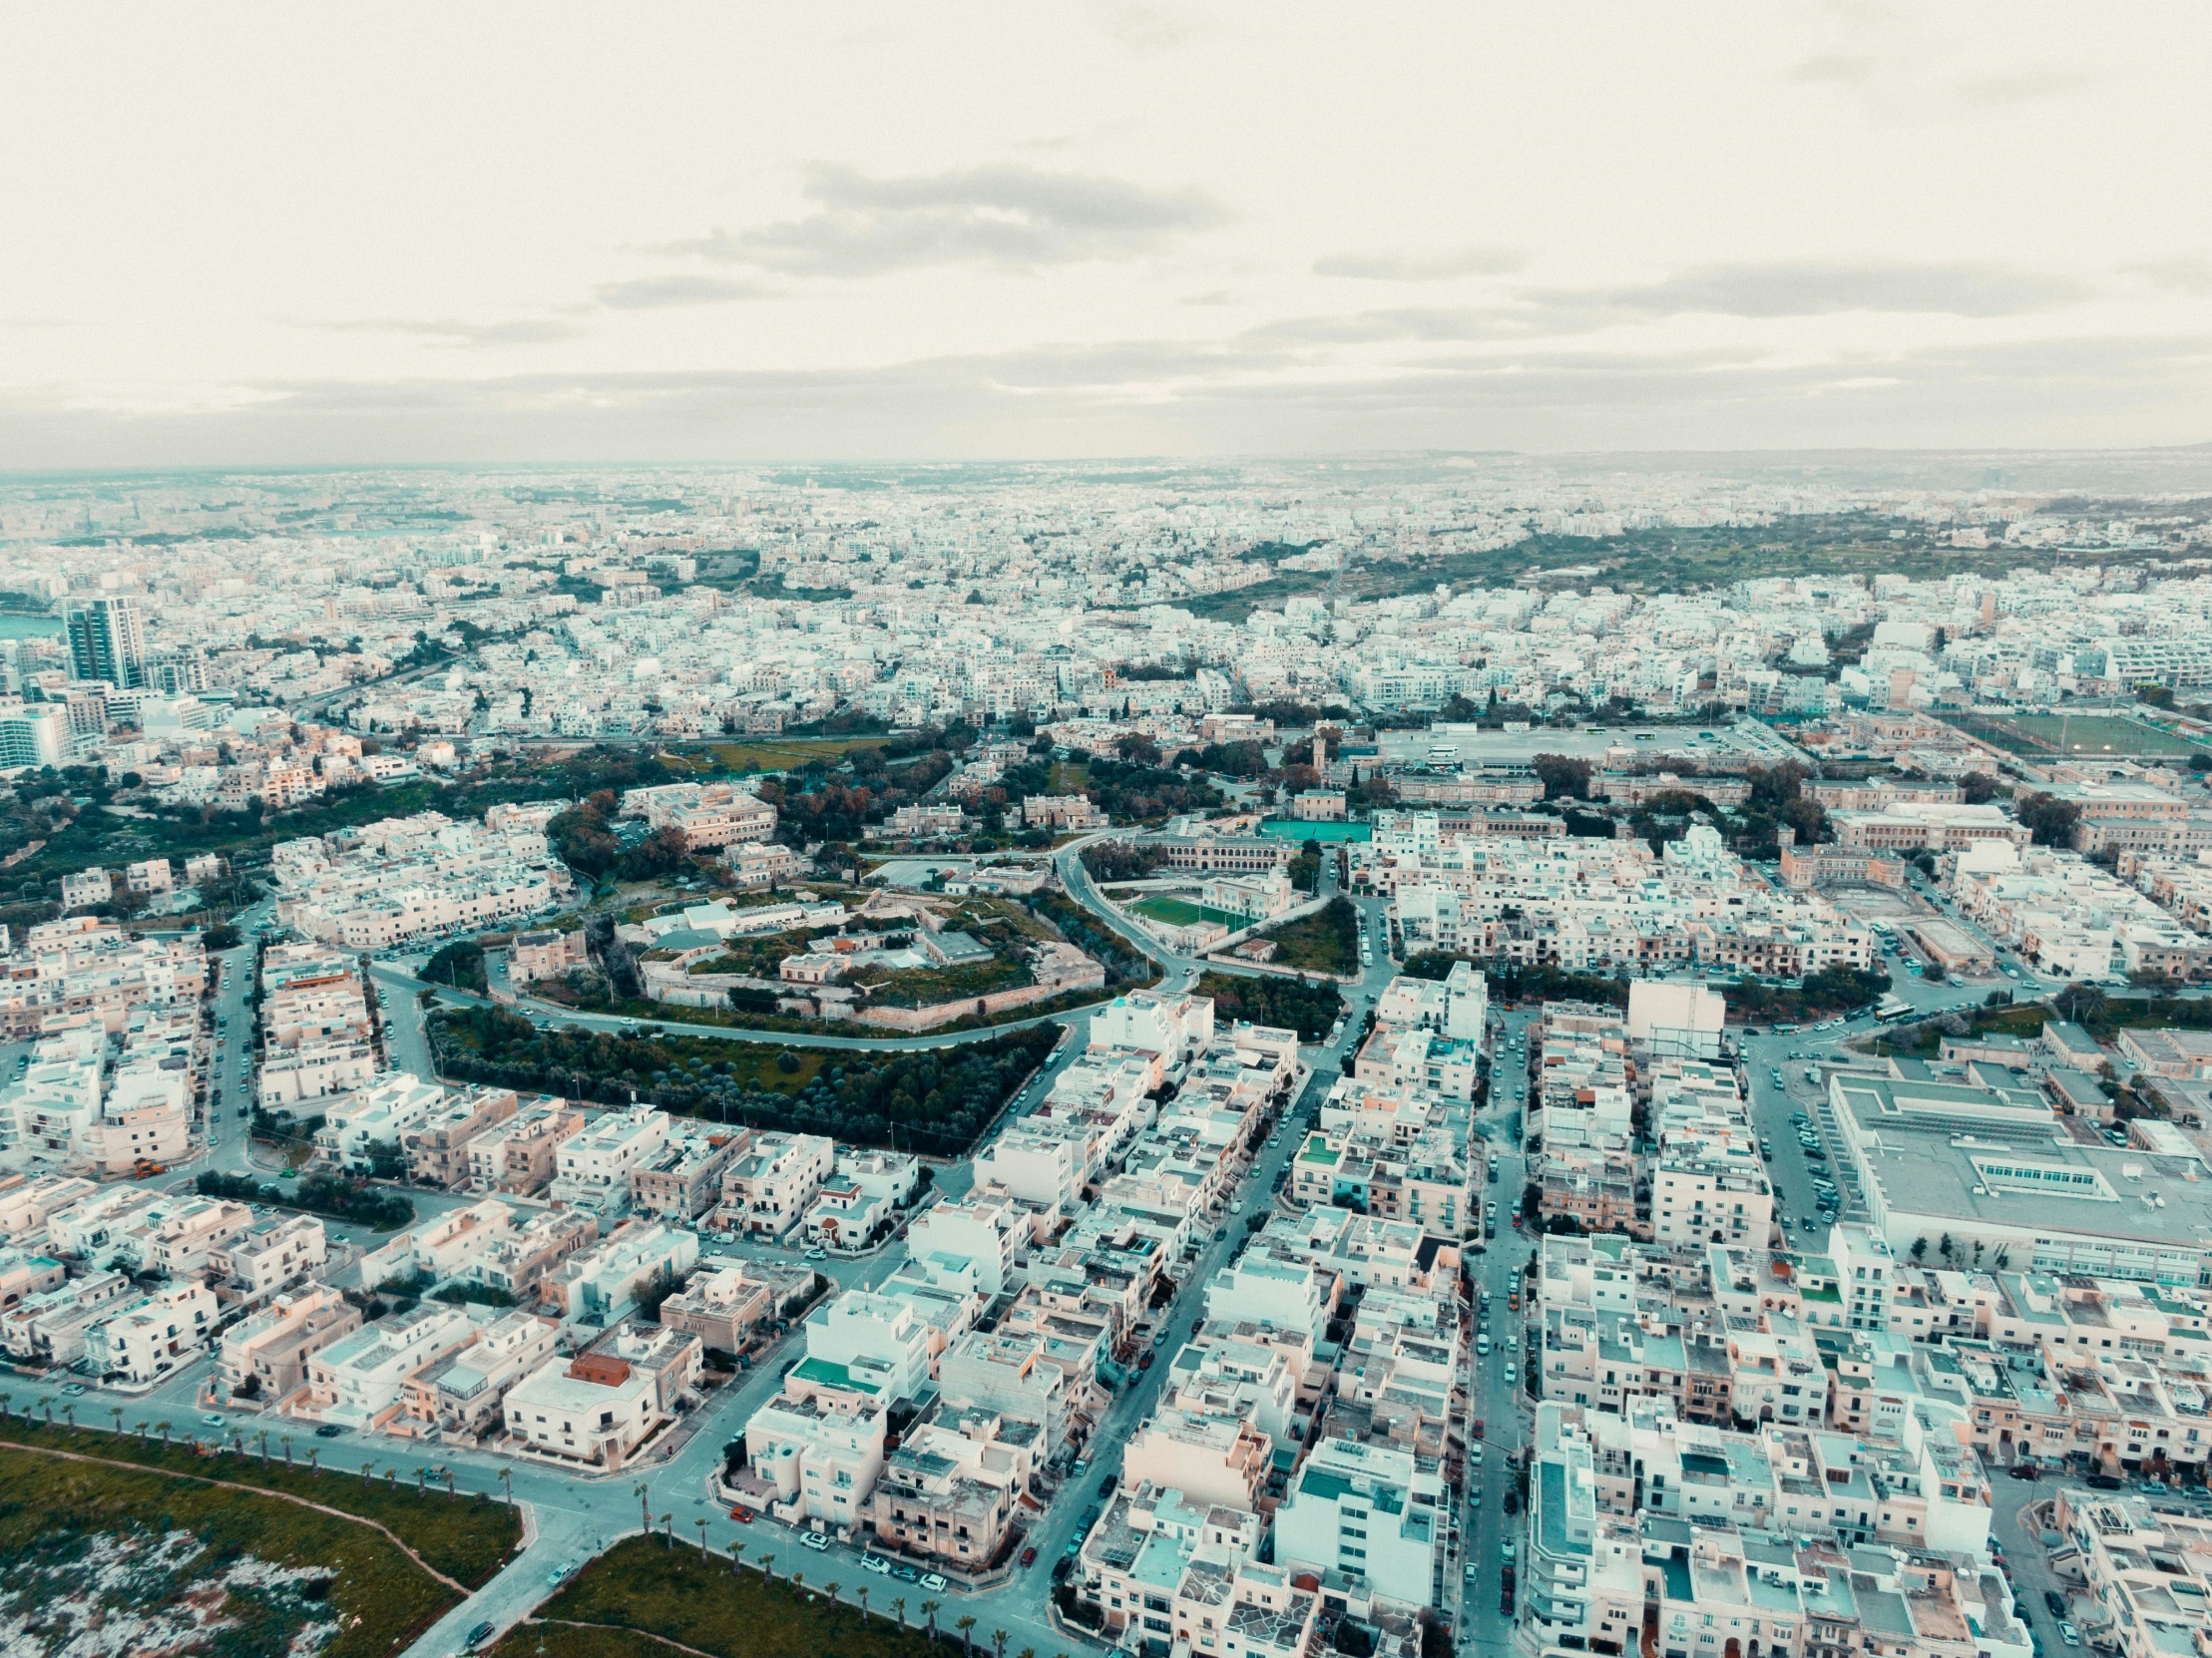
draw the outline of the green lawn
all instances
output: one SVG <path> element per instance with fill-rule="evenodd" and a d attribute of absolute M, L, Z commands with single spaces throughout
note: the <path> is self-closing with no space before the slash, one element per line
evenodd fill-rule
<path fill-rule="evenodd" d="M 883 746 L 892 739 L 887 734 L 835 738 L 751 737 L 711 743 L 706 752 L 732 772 L 742 772 L 748 764 L 762 770 L 789 770 L 816 758 L 833 765 L 852 749 Z"/>
<path fill-rule="evenodd" d="M 548 1625 L 519 1628 L 494 1650 L 502 1658 L 529 1658 L 557 1620 L 648 1632 L 725 1658 L 932 1658 L 929 1642 L 919 1628 L 900 1633 L 892 1602 L 904 1596 L 907 1622 L 919 1626 L 927 1592 L 890 1578 L 869 1582 L 859 1571 L 845 1571 L 844 1596 L 868 1587 L 872 1604 L 866 1619 L 855 1605 L 832 1605 L 812 1590 L 795 1590 L 785 1574 L 796 1569 L 820 1583 L 839 1569 L 795 1546 L 775 1546 L 777 1581 L 765 1584 L 753 1560 L 735 1576 L 725 1555 L 700 1556 L 695 1534 L 687 1546 L 630 1536 L 597 1558 L 539 1610 Z M 568 1631 L 559 1647 L 548 1641 L 549 1658 L 646 1650 L 604 1639 L 599 1631 Z M 940 1612 L 940 1635 L 957 1651 L 952 1622 L 960 1615 L 958 1598 L 947 1596 Z M 745 1539 L 763 1546 L 791 1544 L 787 1534 Z"/>
<path fill-rule="evenodd" d="M 1246 918 L 1232 913 L 1200 905 L 1188 900 L 1157 893 L 1125 906 L 1132 913 L 1173 926 L 1182 927 L 1205 921 L 1216 922 L 1236 932 L 1248 924 Z"/>
<path fill-rule="evenodd" d="M 10 1586 L 33 1602 L 22 1609 L 56 1645 L 35 1644 L 26 1650 L 52 1651 L 72 1624 L 45 1616 L 63 1600 L 88 1591 L 97 1608 L 91 1620 L 149 1617 L 148 1633 L 181 1634 L 218 1609 L 228 1624 L 217 1644 L 195 1650 L 243 1653 L 282 1652 L 306 1629 L 335 1620 L 341 1627 L 319 1651 L 333 1658 L 372 1658 L 403 1646 L 460 1599 L 378 1532 L 351 1520 L 283 1501 L 137 1467 L 71 1460 L 0 1447 L 0 1554 Z M 128 1571 L 90 1558 L 94 1548 L 125 1552 L 146 1563 L 158 1544 L 180 1532 L 194 1543 L 175 1543 L 154 1570 Z M 224 1579 L 251 1571 L 254 1561 L 304 1574 L 280 1588 Z M 87 1455 L 109 1450 L 108 1435 L 74 1436 Z M 227 1476 L 233 1457 L 201 1460 L 206 1470 Z"/>

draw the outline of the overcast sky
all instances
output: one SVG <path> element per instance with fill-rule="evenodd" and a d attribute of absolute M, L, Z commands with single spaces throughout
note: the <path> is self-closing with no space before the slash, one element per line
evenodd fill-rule
<path fill-rule="evenodd" d="M 1281 454 L 1367 450 L 2166 445 L 2212 441 L 2212 12 L 2198 4 L 2062 5 L 1041 5 L 16 7 L 0 16 L 0 468 L 369 461 Z"/>

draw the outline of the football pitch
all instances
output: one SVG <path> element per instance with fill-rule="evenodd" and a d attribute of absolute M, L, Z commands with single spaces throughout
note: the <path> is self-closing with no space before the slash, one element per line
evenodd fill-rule
<path fill-rule="evenodd" d="M 2158 758 L 2184 758 L 2207 750 L 2205 745 L 2120 715 L 2023 713 L 1990 721 L 2000 728 L 2008 725 L 2047 753 L 2087 757 L 2116 756 Z"/>

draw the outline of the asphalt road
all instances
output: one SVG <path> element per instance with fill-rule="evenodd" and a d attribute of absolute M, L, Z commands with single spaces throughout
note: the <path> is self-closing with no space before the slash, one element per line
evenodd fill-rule
<path fill-rule="evenodd" d="M 1508 1301 L 1537 1245 L 1510 1222 L 1525 1184 L 1527 1164 L 1511 1124 L 1524 1107 L 1514 1099 L 1514 1086 L 1526 1072 L 1509 1039 L 1536 1023 L 1533 1015 L 1510 1009 L 1499 1014 L 1492 1047 L 1493 1105 L 1478 1116 L 1471 1156 L 1486 1155 L 1486 1145 L 1499 1151 L 1499 1179 L 1483 1185 L 1486 1213 L 1496 1213 L 1497 1234 L 1473 1260 L 1476 1285 L 1493 1297 L 1486 1315 L 1477 1300 L 1478 1329 L 1486 1316 L 1493 1348 L 1487 1357 L 1468 1347 L 1468 1462 L 1458 1546 L 1444 1561 L 1439 1607 L 1460 1609 L 1455 1625 L 1463 1654 L 1507 1654 L 1513 1647 L 1512 1622 L 1497 1615 L 1504 1545 L 1521 1539 L 1523 1519 L 1504 1513 L 1504 1496 L 1514 1488 L 1513 1463 L 1527 1443 L 1534 1414 L 1519 1380 L 1534 1350 L 1525 1321 L 1534 1313 L 1527 1300 L 1517 1313 Z M 1475 1439 L 1471 1422 L 1483 1422 L 1483 1437 Z M 1483 1464 L 1475 1466 L 1475 1447 L 1482 1448 Z M 1467 1577 L 1467 1563 L 1475 1563 L 1476 1576 Z"/>

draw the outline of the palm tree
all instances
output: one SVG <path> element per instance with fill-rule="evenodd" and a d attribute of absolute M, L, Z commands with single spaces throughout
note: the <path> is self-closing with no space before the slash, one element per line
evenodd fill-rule
<path fill-rule="evenodd" d="M 1025 1647 L 1017 1656 L 1017 1658 L 1038 1658 L 1034 1647 Z"/>
<path fill-rule="evenodd" d="M 899 1629 L 903 1632 L 906 1628 L 906 1601 L 902 1596 L 892 1602 L 897 1619 Z"/>
<path fill-rule="evenodd" d="M 833 1622 L 838 1599 L 840 1586 L 839 1582 L 832 1580 L 824 1586 L 829 1602 L 829 1617 Z"/>
<path fill-rule="evenodd" d="M 869 1591 L 866 1585 L 862 1585 L 856 1589 L 856 1597 L 862 1617 L 863 1628 L 867 1620 L 867 1604 L 869 1596 Z"/>
<path fill-rule="evenodd" d="M 796 1571 L 789 1577 L 796 1596 L 803 1596 L 804 1572 Z"/>
<path fill-rule="evenodd" d="M 977 1621 L 975 1617 L 971 1615 L 962 1617 L 956 1621 L 956 1626 L 962 1637 L 964 1654 L 972 1654 L 972 1643 L 971 1632 Z"/>
<path fill-rule="evenodd" d="M 146 1443 L 149 1427 L 142 1419 L 137 1426 L 137 1434 L 142 1446 Z"/>
<path fill-rule="evenodd" d="M 365 1485 L 371 1481 L 373 1474 L 373 1462 L 365 1462 L 361 1465 Z"/>
<path fill-rule="evenodd" d="M 513 1505 L 510 1471 L 503 1466 L 499 1471 L 499 1477 L 505 1489 L 506 1499 L 509 1505 Z"/>
<path fill-rule="evenodd" d="M 672 1511 L 662 1515 L 664 1533 L 664 1547 L 672 1547 Z"/>
<path fill-rule="evenodd" d="M 115 1433 L 120 1437 L 123 1412 L 121 1406 L 114 1406 L 110 1408 L 110 1413 L 115 1423 Z"/>
<path fill-rule="evenodd" d="M 74 1403 L 64 1403 L 63 1413 L 69 1429 L 73 1432 L 75 1427 L 74 1418 Z"/>
<path fill-rule="evenodd" d="M 1010 1636 L 1005 1630 L 993 1630 L 991 1637 L 995 1650 L 996 1658 L 1004 1658 L 1004 1648 Z"/>
<path fill-rule="evenodd" d="M 319 1448 L 309 1447 L 307 1451 L 310 1473 L 319 1474 Z"/>
<path fill-rule="evenodd" d="M 396 1487 L 397 1470 L 396 1465 L 388 1465 L 386 1469 L 387 1483 L 388 1487 Z"/>
<path fill-rule="evenodd" d="M 456 1493 L 455 1477 L 449 1465 L 445 1470 L 444 1476 L 448 1487 L 449 1498 L 453 1497 Z"/>
<path fill-rule="evenodd" d="M 267 1442 L 268 1436 L 266 1431 L 262 1430 L 257 1433 L 259 1459 L 265 1464 L 267 1460 Z"/>
<path fill-rule="evenodd" d="M 426 1487 L 428 1471 L 425 1466 L 418 1465 L 417 1471 L 418 1487 L 418 1494 L 426 1494 Z"/>
<path fill-rule="evenodd" d="M 173 1430 L 171 1423 L 165 1420 L 156 1424 L 155 1431 L 161 1438 L 166 1449 L 171 1443 L 171 1438 Z"/>
<path fill-rule="evenodd" d="M 701 1537 L 701 1557 L 703 1562 L 707 1557 L 707 1535 L 708 1519 L 701 1517 L 695 1521 L 700 1531 Z"/>
<path fill-rule="evenodd" d="M 51 1427 L 53 1416 L 53 1409 L 51 1400 L 40 1400 L 44 1413 L 46 1426 Z"/>
<path fill-rule="evenodd" d="M 649 1492 L 649 1485 L 642 1481 L 635 1484 L 634 1491 L 641 1499 L 642 1522 L 645 1532 L 650 1535 L 653 1521 L 650 1509 Z"/>
<path fill-rule="evenodd" d="M 291 1447 L 292 1443 L 288 1435 L 282 1435 L 280 1439 L 280 1445 L 288 1470 L 293 1466 L 293 1460 Z"/>
<path fill-rule="evenodd" d="M 775 1557 L 773 1549 L 762 1549 L 759 1554 L 760 1568 L 763 1576 L 764 1584 L 773 1583 L 773 1568 Z"/>
<path fill-rule="evenodd" d="M 933 1600 L 925 1600 L 920 1609 L 925 1618 L 930 1642 L 934 1645 L 937 1633 L 936 1617 L 940 1607 L 940 1602 Z"/>
<path fill-rule="evenodd" d="M 0 1420 L 4 1420 L 8 1414 L 9 1408 L 12 1404 L 13 1393 L 0 1393 Z"/>

